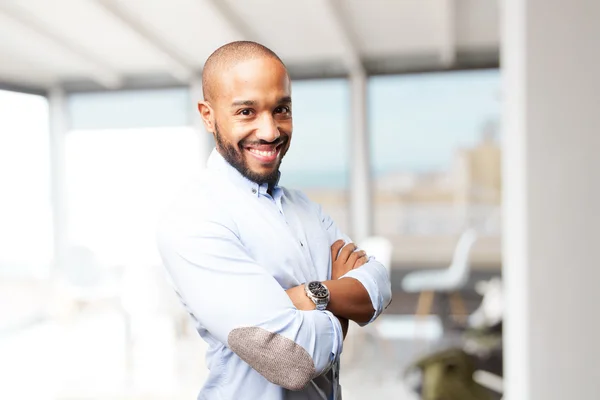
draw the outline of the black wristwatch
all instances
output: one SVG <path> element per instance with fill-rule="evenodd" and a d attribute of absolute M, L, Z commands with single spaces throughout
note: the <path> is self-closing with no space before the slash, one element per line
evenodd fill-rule
<path fill-rule="evenodd" d="M 316 281 L 312 281 L 305 284 L 305 290 L 306 294 L 315 304 L 317 310 L 325 310 L 329 302 L 330 298 L 330 293 L 328 289 L 322 282 Z"/>

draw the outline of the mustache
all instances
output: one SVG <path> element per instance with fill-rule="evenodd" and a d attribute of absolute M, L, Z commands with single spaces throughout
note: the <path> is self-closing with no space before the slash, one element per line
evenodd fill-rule
<path fill-rule="evenodd" d="M 276 147 L 286 143 L 289 139 L 289 137 L 285 136 L 280 136 L 279 138 L 274 141 L 270 142 L 263 140 L 246 140 L 239 143 L 239 147 L 242 148 L 247 146 L 266 145 L 273 145 Z"/>

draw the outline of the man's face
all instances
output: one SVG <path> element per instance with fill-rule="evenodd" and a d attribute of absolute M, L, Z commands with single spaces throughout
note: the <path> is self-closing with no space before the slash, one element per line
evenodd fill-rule
<path fill-rule="evenodd" d="M 277 60 L 265 57 L 242 62 L 221 74 L 218 91 L 212 104 L 214 124 L 213 130 L 218 149 L 221 155 L 242 174 L 249 179 L 260 184 L 276 182 L 279 174 L 279 166 L 290 145 L 292 133 L 291 92 L 290 81 L 284 66 Z"/>

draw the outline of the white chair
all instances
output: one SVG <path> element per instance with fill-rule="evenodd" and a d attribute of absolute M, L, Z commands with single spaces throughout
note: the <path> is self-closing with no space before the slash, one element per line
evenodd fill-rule
<path fill-rule="evenodd" d="M 450 295 L 450 302 L 451 312 L 455 315 L 459 315 L 466 316 L 466 310 L 460 296 L 459 291 L 467 284 L 470 274 L 470 264 L 469 259 L 471 250 L 477 239 L 477 232 L 471 228 L 464 231 L 461 235 L 455 248 L 451 264 L 448 269 L 436 270 L 418 271 L 407 274 L 402 282 L 402 287 L 404 291 L 411 293 L 420 293 L 416 313 L 417 316 L 425 316 L 430 313 L 433 303 L 435 292 L 438 292 Z"/>
<path fill-rule="evenodd" d="M 480 306 L 472 313 L 468 316 L 468 326 L 475 329 L 483 329 L 500 324 L 502 322 L 504 313 L 504 296 L 502 279 L 499 277 L 494 277 L 487 281 L 480 281 L 475 286 L 475 291 L 482 296 L 482 300 Z"/>

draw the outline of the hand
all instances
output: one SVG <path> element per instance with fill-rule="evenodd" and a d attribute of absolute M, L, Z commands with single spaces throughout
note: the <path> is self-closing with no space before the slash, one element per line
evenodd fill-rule
<path fill-rule="evenodd" d="M 300 285 L 286 290 L 286 292 L 292 301 L 295 307 L 299 310 L 308 311 L 317 309 L 315 303 L 306 295 L 304 285 Z"/>
<path fill-rule="evenodd" d="M 368 258 L 365 251 L 356 251 L 357 247 L 353 243 L 349 243 L 344 246 L 344 240 L 338 240 L 331 246 L 332 268 L 332 275 L 331 279 L 334 280 L 338 279 L 351 270 L 359 267 L 363 265 L 367 262 Z"/>

